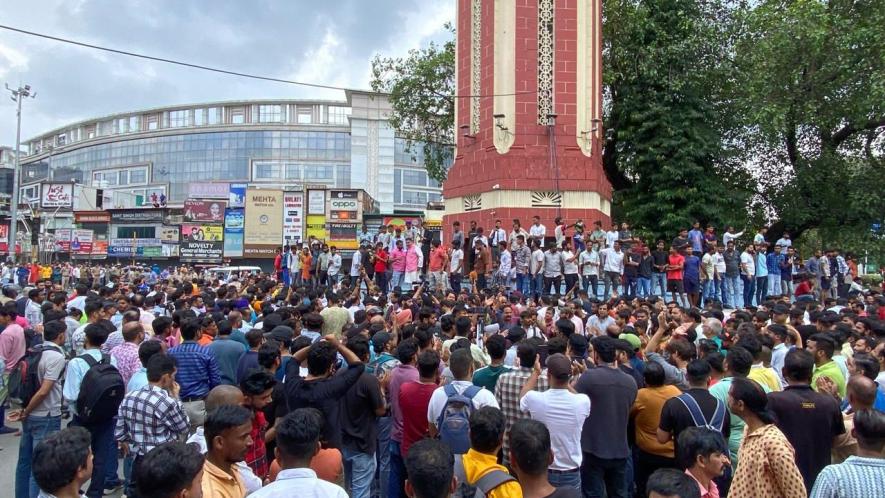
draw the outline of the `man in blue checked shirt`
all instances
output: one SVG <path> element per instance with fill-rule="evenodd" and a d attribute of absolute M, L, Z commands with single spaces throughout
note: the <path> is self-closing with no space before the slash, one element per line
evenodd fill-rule
<path fill-rule="evenodd" d="M 169 349 L 168 354 L 176 360 L 177 366 L 176 380 L 180 387 L 179 395 L 185 411 L 189 419 L 191 432 L 204 423 L 206 415 L 204 400 L 210 390 L 221 383 L 221 377 L 219 368 L 215 358 L 210 352 L 208 347 L 201 346 L 195 341 L 200 332 L 200 324 L 198 319 L 191 319 L 183 322 L 181 328 L 183 343 L 178 346 Z"/>

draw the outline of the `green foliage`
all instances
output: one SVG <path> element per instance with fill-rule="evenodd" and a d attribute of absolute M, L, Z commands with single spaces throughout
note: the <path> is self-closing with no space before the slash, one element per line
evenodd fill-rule
<path fill-rule="evenodd" d="M 441 46 L 431 43 L 428 47 L 418 50 L 410 50 L 406 58 L 387 58 L 376 55 L 372 62 L 372 90 L 388 94 L 393 109 L 390 122 L 398 137 L 406 138 L 407 150 L 422 149 L 425 166 L 430 176 L 441 182 L 445 179 L 448 166 L 451 162 L 454 143 L 455 56 L 454 40 L 449 40 Z M 452 26 L 447 24 L 448 29 L 454 34 Z"/>
<path fill-rule="evenodd" d="M 702 6 L 692 0 L 651 0 L 639 3 L 628 0 L 607 3 L 606 26 L 611 28 L 607 36 L 605 73 L 611 103 L 604 123 L 611 130 L 605 149 L 608 174 L 615 188 L 614 200 L 618 215 L 632 222 L 637 229 L 658 237 L 669 237 L 695 220 L 742 227 L 745 223 L 751 182 L 736 155 L 724 140 L 729 108 L 716 98 L 728 88 L 719 54 L 725 29 L 723 11 L 713 4 Z"/>
<path fill-rule="evenodd" d="M 880 0 L 804 0 L 784 1 L 767 0 L 743 12 L 744 30 L 736 45 L 735 72 L 742 84 L 735 87 L 734 99 L 744 125 L 740 139 L 763 172 L 759 179 L 758 193 L 774 211 L 780 226 L 799 232 L 816 227 L 827 241 L 865 239 L 873 222 L 881 223 L 885 212 L 885 164 L 883 160 L 885 145 L 885 4 Z M 867 240 L 867 247 L 882 254 L 883 249 L 881 240 Z"/>

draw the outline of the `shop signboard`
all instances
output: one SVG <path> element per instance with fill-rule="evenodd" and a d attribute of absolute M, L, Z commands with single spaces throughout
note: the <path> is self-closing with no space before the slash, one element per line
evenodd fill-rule
<path fill-rule="evenodd" d="M 223 257 L 243 257 L 244 213 L 244 209 L 234 209 L 228 208 L 225 212 L 225 220 L 223 242 Z"/>
<path fill-rule="evenodd" d="M 41 195 L 40 204 L 41 208 L 71 208 L 73 205 L 73 197 L 74 183 L 41 183 Z"/>
<path fill-rule="evenodd" d="M 339 223 L 329 222 L 329 245 L 333 245 L 340 249 L 359 249 L 359 244 L 357 238 L 357 234 L 359 225 L 354 223 Z"/>
<path fill-rule="evenodd" d="M 228 202 L 228 207 L 235 208 L 243 208 L 245 205 L 245 196 L 247 188 L 247 185 L 243 183 L 230 183 Z"/>
<path fill-rule="evenodd" d="M 301 192 L 284 192 L 283 201 L 284 208 L 283 219 L 283 245 L 297 245 L 301 243 L 303 238 L 303 226 L 304 194 Z"/>
<path fill-rule="evenodd" d="M 325 190 L 308 190 L 308 215 L 325 215 L 326 210 L 325 207 Z"/>
<path fill-rule="evenodd" d="M 251 258 L 273 258 L 276 254 L 276 249 L 280 248 L 283 232 L 283 190 L 253 189 L 246 189 L 244 233 L 244 257 Z"/>
<path fill-rule="evenodd" d="M 69 253 L 71 250 L 71 241 L 72 229 L 56 229 L 54 235 L 55 242 L 55 246 L 54 251 L 64 253 Z"/>
<path fill-rule="evenodd" d="M 308 238 L 313 237 L 324 242 L 327 238 L 326 227 L 326 220 L 324 215 L 308 215 L 306 218 L 306 235 Z"/>
<path fill-rule="evenodd" d="M 215 201 L 193 200 L 189 199 L 184 202 L 184 221 L 189 222 L 214 223 L 222 223 L 226 205 L 226 201 Z"/>
<path fill-rule="evenodd" d="M 223 254 L 223 238 L 224 228 L 220 225 L 206 225 L 186 224 L 181 226 L 181 244 L 179 250 L 179 254 L 182 262 L 220 262 Z"/>
<path fill-rule="evenodd" d="M 93 248 L 94 230 L 74 229 L 71 232 L 70 250 L 72 254 L 85 255 L 91 255 Z"/>
<path fill-rule="evenodd" d="M 231 185 L 229 183 L 217 182 L 206 183 L 198 182 L 188 183 L 188 199 L 218 199 L 225 200 L 229 199 Z"/>
<path fill-rule="evenodd" d="M 356 222 L 358 217 L 358 192 L 355 190 L 331 190 L 329 204 L 330 219 L 333 220 L 349 221 Z"/>

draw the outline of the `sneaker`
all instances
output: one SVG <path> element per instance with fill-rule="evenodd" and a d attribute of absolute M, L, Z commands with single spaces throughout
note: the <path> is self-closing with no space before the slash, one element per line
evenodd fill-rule
<path fill-rule="evenodd" d="M 122 487 L 122 484 L 114 484 L 108 485 L 106 484 L 103 491 L 103 495 L 106 496 L 112 495 Z"/>

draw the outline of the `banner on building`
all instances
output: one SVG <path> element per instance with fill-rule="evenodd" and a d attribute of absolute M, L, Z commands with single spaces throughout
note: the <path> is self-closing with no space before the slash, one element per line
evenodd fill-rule
<path fill-rule="evenodd" d="M 181 244 L 179 250 L 179 254 L 182 262 L 220 262 L 222 257 L 224 248 L 223 239 L 224 227 L 220 225 L 182 225 L 181 230 Z"/>
<path fill-rule="evenodd" d="M 138 209 L 140 210 L 118 211 L 111 212 L 110 221 L 116 224 L 127 224 L 144 223 L 151 224 L 164 222 L 165 210 L 159 209 Z"/>
<path fill-rule="evenodd" d="M 308 215 L 325 215 L 326 210 L 325 207 L 325 190 L 308 190 Z"/>
<path fill-rule="evenodd" d="M 274 257 L 282 239 L 283 190 L 246 189 L 244 233 L 244 257 L 261 258 L 270 258 Z"/>
<path fill-rule="evenodd" d="M 309 239 L 313 237 L 324 242 L 328 237 L 326 231 L 326 220 L 324 215 L 308 215 L 306 218 L 306 231 L 305 235 Z"/>
<path fill-rule="evenodd" d="M 352 221 L 356 221 L 358 216 L 358 193 L 354 190 L 332 190 L 330 193 L 329 207 L 331 220 Z"/>
<path fill-rule="evenodd" d="M 300 192 L 284 192 L 283 235 L 283 245 L 297 245 L 303 242 L 303 224 L 304 194 Z"/>
<path fill-rule="evenodd" d="M 213 201 L 193 200 L 189 199 L 184 202 L 184 220 L 187 222 L 222 223 L 226 206 L 226 201 Z"/>
<path fill-rule="evenodd" d="M 225 212 L 225 217 L 223 249 L 223 257 L 243 257 L 244 231 L 244 209 L 234 209 L 228 208 Z"/>
<path fill-rule="evenodd" d="M 383 225 L 386 226 L 392 225 L 396 228 L 405 229 L 407 222 L 411 222 L 412 227 L 421 228 L 422 219 L 420 217 L 412 216 L 387 216 L 383 218 Z"/>
<path fill-rule="evenodd" d="M 329 223 L 329 245 L 333 245 L 340 249 L 359 249 L 359 243 L 357 238 L 358 229 L 359 225 L 352 223 Z"/>
<path fill-rule="evenodd" d="M 93 257 L 102 259 L 107 257 L 108 251 L 108 240 L 94 240 L 91 255 Z"/>
<path fill-rule="evenodd" d="M 40 204 L 41 208 L 73 208 L 73 196 L 74 184 L 70 183 L 41 183 L 41 197 Z"/>
<path fill-rule="evenodd" d="M 56 229 L 54 233 L 55 244 L 54 245 L 54 251 L 63 253 L 67 253 L 71 252 L 71 243 L 72 229 Z"/>
<path fill-rule="evenodd" d="M 92 255 L 94 234 L 93 230 L 73 229 L 71 233 L 70 250 L 72 254 L 85 255 Z"/>
<path fill-rule="evenodd" d="M 228 206 L 232 208 L 243 208 L 245 205 L 245 196 L 247 188 L 247 184 L 230 184 L 228 202 Z"/>
<path fill-rule="evenodd" d="M 228 200 L 229 198 L 231 185 L 228 183 L 214 182 L 216 183 L 208 183 L 194 182 L 188 184 L 188 198 L 193 199 L 215 199 Z"/>
<path fill-rule="evenodd" d="M 164 226 L 159 228 L 159 231 L 161 242 L 166 243 L 173 243 L 178 244 L 180 236 L 180 231 L 179 226 Z"/>

